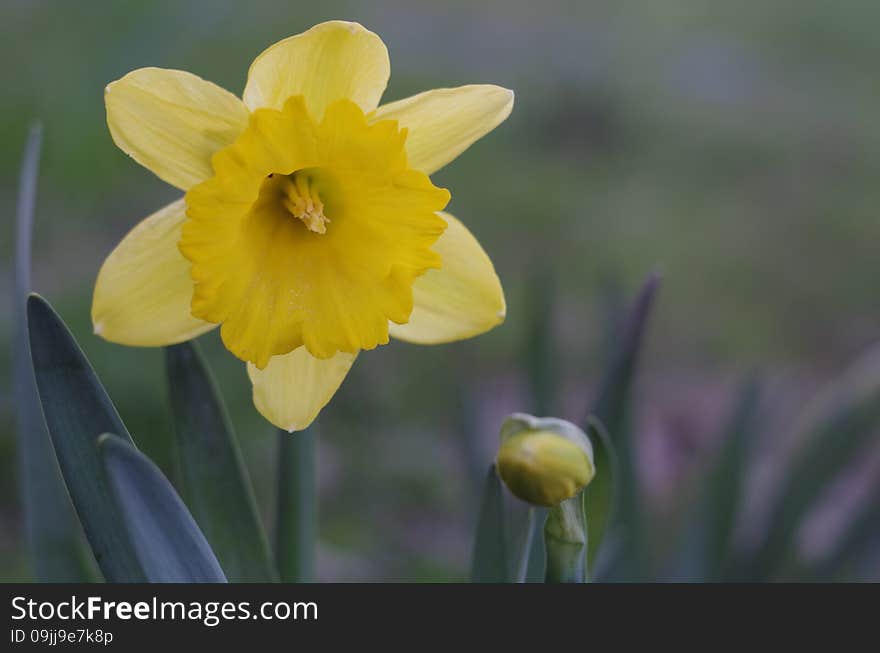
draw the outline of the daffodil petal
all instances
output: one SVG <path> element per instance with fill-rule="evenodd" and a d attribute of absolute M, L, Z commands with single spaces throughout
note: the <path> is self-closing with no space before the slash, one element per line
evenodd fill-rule
<path fill-rule="evenodd" d="M 341 352 L 328 359 L 317 359 L 302 346 L 287 354 L 273 357 L 262 371 L 250 362 L 247 367 L 249 376 L 253 384 L 253 401 L 258 411 L 275 426 L 292 432 L 306 429 L 336 392 L 353 364 L 357 354 Z"/>
<path fill-rule="evenodd" d="M 515 97 L 511 90 L 492 85 L 468 85 L 455 88 L 438 89 L 425 92 L 379 107 L 371 118 L 375 120 L 389 119 L 398 121 L 400 126 L 408 129 L 406 148 L 410 167 L 431 174 L 454 159 L 472 144 L 504 121 L 510 115 Z"/>
<path fill-rule="evenodd" d="M 96 282 L 92 307 L 92 319 L 95 333 L 110 341 L 131 346 L 162 346 L 192 339 L 217 325 L 194 318 L 189 310 L 194 285 L 190 277 L 190 264 L 179 252 L 177 244 L 180 238 L 181 227 L 186 217 L 184 200 L 180 199 L 146 218 L 127 234 L 102 265 Z"/>
<path fill-rule="evenodd" d="M 356 103 L 366 114 L 376 108 L 390 76 L 390 63 L 386 47 L 377 35 L 354 22 L 330 21 L 315 26 L 302 34 L 290 37 L 271 46 L 259 55 L 251 65 L 243 98 L 245 103 L 252 111 L 261 108 L 281 109 L 288 98 L 298 95 L 304 96 L 308 110 L 317 121 L 321 119 L 327 106 L 338 99 L 348 99 Z"/>
<path fill-rule="evenodd" d="M 106 86 L 105 99 L 108 125 L 114 142 L 126 153 L 166 182 L 184 190 L 212 176 L 211 155 L 232 143 L 248 124 L 248 112 L 242 101 L 231 93 L 214 84 L 188 72 L 156 68 L 141 68 Z"/>
<path fill-rule="evenodd" d="M 503 322 L 506 314 L 506 306 L 502 288 L 491 261 L 476 239 L 462 223 L 449 214 L 440 213 L 449 226 L 432 248 L 442 257 L 442 268 L 429 270 L 415 281 L 413 286 L 414 308 L 408 323 L 400 325 L 392 323 L 388 326 L 391 337 L 418 344 L 437 344 L 469 338 L 485 332 Z"/>

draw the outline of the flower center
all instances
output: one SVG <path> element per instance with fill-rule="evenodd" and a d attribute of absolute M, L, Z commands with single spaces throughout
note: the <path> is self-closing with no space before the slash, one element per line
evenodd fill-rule
<path fill-rule="evenodd" d="M 324 214 L 324 206 L 312 177 L 305 171 L 299 171 L 283 177 L 279 184 L 282 195 L 281 200 L 283 205 L 293 217 L 302 221 L 306 228 L 315 233 L 326 234 L 326 224 L 331 221 Z"/>
<path fill-rule="evenodd" d="M 428 270 L 441 267 L 441 256 L 431 248 L 448 225 L 439 214 L 449 200 L 449 192 L 433 185 L 427 175 L 408 167 L 405 146 L 406 133 L 395 121 L 381 120 L 370 124 L 360 107 L 346 99 L 329 104 L 320 123 L 309 115 L 302 95 L 288 99 L 282 111 L 261 108 L 251 114 L 248 127 L 233 144 L 213 155 L 214 176 L 187 191 L 187 220 L 181 232 L 180 251 L 190 262 L 194 289 L 191 311 L 196 318 L 222 324 L 221 337 L 229 350 L 262 370 L 273 356 L 285 355 L 303 345 L 314 358 L 330 359 L 338 352 L 356 353 L 389 342 L 388 323 L 406 324 L 413 309 L 413 282 Z"/>

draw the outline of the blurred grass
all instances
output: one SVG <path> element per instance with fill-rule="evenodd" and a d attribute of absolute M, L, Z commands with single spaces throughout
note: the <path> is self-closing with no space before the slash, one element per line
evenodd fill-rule
<path fill-rule="evenodd" d="M 799 385 L 835 367 L 880 334 L 880 309 L 876 297 L 876 255 L 880 234 L 880 130 L 873 129 L 880 105 L 875 66 L 880 6 L 855 2 L 751 2 L 729 5 L 716 0 L 683 0 L 677 3 L 590 3 L 506 1 L 429 3 L 332 1 L 310 6 L 263 0 L 242 4 L 201 0 L 86 4 L 14 1 L 0 4 L 0 56 L 9 63 L 0 70 L 0 205 L 12 216 L 17 172 L 28 123 L 36 117 L 45 124 L 45 149 L 35 233 L 35 285 L 66 318 L 143 450 L 173 479 L 170 413 L 166 402 L 161 351 L 120 348 L 92 337 L 89 318 L 91 286 L 102 260 L 129 227 L 176 194 L 113 147 L 104 122 L 102 87 L 135 67 L 154 65 L 186 69 L 239 92 L 252 57 L 272 42 L 328 18 L 358 19 L 386 39 L 393 62 L 389 100 L 435 86 L 491 81 L 516 89 L 518 103 L 509 121 L 434 178 L 454 192 L 450 209 L 472 229 L 492 257 L 508 292 L 508 322 L 501 328 L 472 342 L 427 349 L 398 344 L 364 355 L 323 417 L 319 446 L 322 546 L 319 575 L 345 579 L 463 579 L 469 554 L 474 489 L 468 483 L 468 456 L 492 457 L 499 420 L 528 401 L 518 353 L 528 327 L 529 271 L 553 258 L 558 285 L 552 333 L 563 362 L 545 373 L 557 376 L 559 415 L 576 419 L 583 413 L 601 356 L 601 292 L 609 278 L 630 294 L 647 271 L 661 265 L 666 283 L 646 362 L 645 396 L 654 397 L 665 375 L 696 370 L 724 382 L 756 364 L 774 368 Z M 274 432 L 253 410 L 245 371 L 212 334 L 201 339 L 240 438 L 265 520 L 271 508 Z M 11 321 L 5 311 L 0 318 L 0 513 L 3 523 L 18 523 L 9 381 Z M 464 382 L 478 408 L 476 453 L 463 454 L 456 415 Z M 0 537 L 0 579 L 20 577 L 20 530 Z M 0 228 L 0 259 L 9 270 L 13 232 Z"/>

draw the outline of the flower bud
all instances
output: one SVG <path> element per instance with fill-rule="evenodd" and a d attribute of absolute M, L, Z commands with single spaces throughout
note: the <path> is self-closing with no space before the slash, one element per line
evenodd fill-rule
<path fill-rule="evenodd" d="M 502 443 L 497 454 L 496 465 L 500 477 L 515 496 L 529 503 L 544 506 L 553 506 L 578 494 L 592 479 L 595 473 L 592 446 L 584 433 L 572 424 L 552 418 L 541 419 L 522 414 L 516 414 L 507 419 L 501 430 Z"/>

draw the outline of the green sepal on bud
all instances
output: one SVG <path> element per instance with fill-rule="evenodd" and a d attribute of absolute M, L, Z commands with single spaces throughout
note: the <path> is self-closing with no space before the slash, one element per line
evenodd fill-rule
<path fill-rule="evenodd" d="M 595 470 L 592 445 L 583 431 L 569 422 L 554 418 L 539 418 L 517 412 L 503 422 L 500 435 L 501 442 L 496 461 L 499 475 L 513 495 L 531 504 L 542 506 L 554 506 L 577 495 L 594 478 Z"/>

